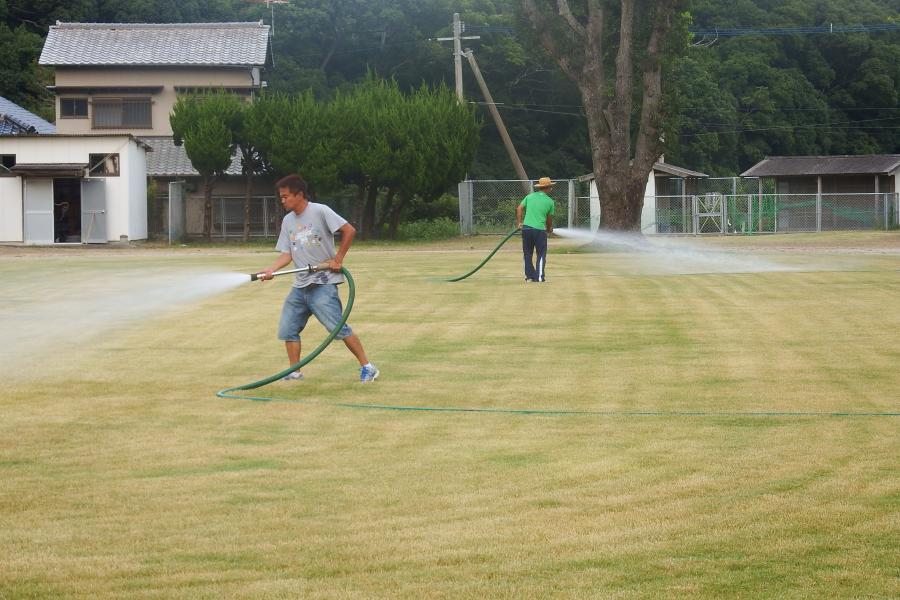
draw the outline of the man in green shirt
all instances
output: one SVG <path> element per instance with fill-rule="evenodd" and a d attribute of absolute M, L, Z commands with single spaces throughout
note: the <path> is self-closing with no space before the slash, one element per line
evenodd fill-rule
<path fill-rule="evenodd" d="M 544 191 L 552 189 L 555 184 L 549 177 L 541 177 L 534 186 L 536 191 L 525 196 L 516 209 L 517 226 L 522 230 L 525 282 L 544 282 L 547 247 L 547 235 L 553 232 L 552 219 L 554 212 L 554 200 Z M 536 253 L 537 262 L 533 263 L 533 257 Z"/>

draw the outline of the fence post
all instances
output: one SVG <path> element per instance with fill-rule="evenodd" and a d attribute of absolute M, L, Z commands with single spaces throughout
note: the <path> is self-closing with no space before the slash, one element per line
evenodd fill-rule
<path fill-rule="evenodd" d="M 699 208 L 699 199 L 697 195 L 693 195 L 691 199 L 692 205 L 692 220 L 693 234 L 697 236 L 699 229 L 699 218 L 698 214 Z"/>
<path fill-rule="evenodd" d="M 817 176 L 817 181 L 816 206 L 816 231 L 821 233 L 822 215 L 822 180 L 821 176 Z"/>
<path fill-rule="evenodd" d="M 473 223 L 472 182 L 468 180 L 458 183 L 459 212 L 460 216 L 460 232 L 464 235 L 470 235 L 474 233 L 473 228 Z"/>
<path fill-rule="evenodd" d="M 568 183 L 568 222 L 567 227 L 571 229 L 575 226 L 576 199 L 575 196 L 575 180 L 569 178 Z"/>

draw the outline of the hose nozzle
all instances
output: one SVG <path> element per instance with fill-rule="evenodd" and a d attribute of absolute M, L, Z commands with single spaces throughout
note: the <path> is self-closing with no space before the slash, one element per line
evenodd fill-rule
<path fill-rule="evenodd" d="M 330 261 L 325 261 L 314 265 L 308 265 L 305 267 L 273 272 L 272 277 L 276 276 L 296 273 L 301 272 L 313 273 L 330 270 Z M 265 272 L 259 272 L 257 273 L 250 274 L 250 280 L 253 281 L 262 280 L 266 274 Z"/>
<path fill-rule="evenodd" d="M 314 265 L 310 265 L 305 269 L 301 270 L 308 270 L 309 273 L 312 273 L 324 271 L 329 271 L 331 262 L 329 261 L 324 261 Z"/>

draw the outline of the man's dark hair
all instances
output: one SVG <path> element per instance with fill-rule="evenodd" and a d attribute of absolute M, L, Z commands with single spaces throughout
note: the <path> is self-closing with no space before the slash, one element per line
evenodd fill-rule
<path fill-rule="evenodd" d="M 276 190 L 283 188 L 288 189 L 293 194 L 304 193 L 304 195 L 308 195 L 308 184 L 303 178 L 296 174 L 291 174 L 282 178 L 275 183 Z"/>

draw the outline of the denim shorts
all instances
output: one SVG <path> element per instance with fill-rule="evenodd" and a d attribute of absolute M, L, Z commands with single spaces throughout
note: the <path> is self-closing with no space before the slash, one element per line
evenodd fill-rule
<path fill-rule="evenodd" d="M 329 332 L 341 321 L 342 307 L 336 284 L 311 284 L 302 288 L 292 287 L 284 303 L 278 329 L 278 339 L 285 341 L 300 341 L 300 334 L 307 324 L 310 314 L 314 315 Z M 334 338 L 340 340 L 352 335 L 352 329 L 346 323 Z"/>

